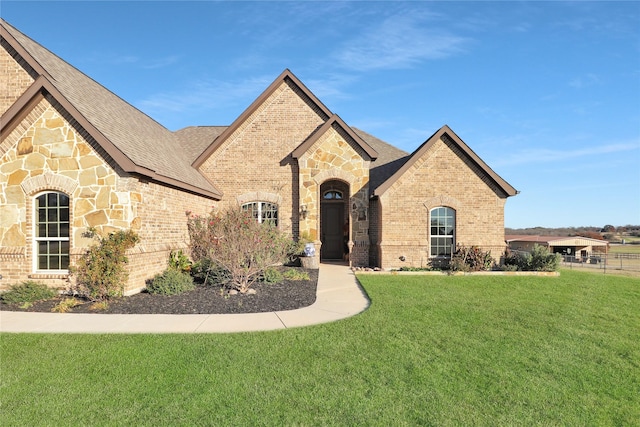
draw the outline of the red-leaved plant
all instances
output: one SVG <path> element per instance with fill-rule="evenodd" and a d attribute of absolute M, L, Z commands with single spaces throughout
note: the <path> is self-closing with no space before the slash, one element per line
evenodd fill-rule
<path fill-rule="evenodd" d="M 268 267 L 283 263 L 287 258 L 288 252 L 292 244 L 290 238 L 270 223 L 259 223 L 252 217 L 250 213 L 237 207 L 220 213 L 212 212 L 205 216 L 188 215 L 188 227 L 190 238 L 190 253 L 194 263 L 225 270 L 228 274 L 229 282 L 220 284 L 237 290 L 241 293 L 246 293 L 252 285 Z"/>

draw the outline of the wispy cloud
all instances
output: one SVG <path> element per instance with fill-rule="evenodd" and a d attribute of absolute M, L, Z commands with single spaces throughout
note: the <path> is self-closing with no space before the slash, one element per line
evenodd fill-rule
<path fill-rule="evenodd" d="M 574 87 L 572 88 L 580 89 L 598 84 L 601 82 L 600 78 L 596 75 L 592 73 L 587 73 L 587 74 L 573 78 L 569 83 L 569 86 Z"/>
<path fill-rule="evenodd" d="M 394 69 L 409 68 L 427 60 L 444 58 L 461 52 L 468 39 L 454 35 L 440 29 L 441 25 L 428 24 L 428 20 L 424 15 L 416 14 L 400 14 L 385 19 L 380 25 L 366 30 L 363 34 L 345 43 L 342 49 L 335 55 L 340 65 L 345 68 L 360 71 L 366 71 L 378 69 Z"/>
<path fill-rule="evenodd" d="M 111 66 L 131 66 L 144 69 L 157 69 L 169 66 L 177 63 L 180 59 L 180 55 L 172 55 L 164 57 L 154 58 L 142 58 L 136 55 L 124 54 L 119 54 L 104 52 L 93 52 L 88 58 L 88 62 Z"/>
<path fill-rule="evenodd" d="M 162 58 L 158 58 L 153 60 L 146 61 L 143 65 L 142 63 L 142 68 L 147 69 L 157 69 L 166 67 L 172 65 L 176 63 L 180 60 L 180 55 L 173 55 Z"/>
<path fill-rule="evenodd" d="M 270 84 L 272 78 L 261 77 L 233 82 L 225 82 L 217 80 L 200 81 L 193 83 L 182 90 L 163 93 L 157 93 L 136 103 L 138 107 L 151 114 L 169 112 L 184 112 L 199 109 L 209 109 L 224 108 L 244 102 L 246 105 Z"/>
<path fill-rule="evenodd" d="M 513 154 L 494 159 L 493 164 L 499 166 L 509 165 L 510 166 L 531 163 L 547 163 L 573 159 L 577 158 L 640 150 L 640 140 L 622 143 L 616 143 L 588 146 L 589 147 L 565 150 L 558 150 L 542 148 L 536 149 L 527 149 L 511 153 Z"/>
<path fill-rule="evenodd" d="M 91 52 L 86 59 L 87 62 L 100 64 L 111 65 L 129 65 L 138 63 L 141 59 L 137 56 L 128 54 L 118 54 L 111 52 Z"/>
<path fill-rule="evenodd" d="M 528 22 L 522 22 L 515 24 L 511 27 L 512 31 L 519 33 L 525 33 L 529 32 L 532 28 L 534 26 Z"/>
<path fill-rule="evenodd" d="M 355 76 L 347 74 L 336 73 L 332 73 L 321 79 L 313 79 L 305 80 L 305 83 L 314 94 L 320 99 L 348 99 L 352 97 L 345 92 L 344 88 L 348 86 L 358 79 Z"/>

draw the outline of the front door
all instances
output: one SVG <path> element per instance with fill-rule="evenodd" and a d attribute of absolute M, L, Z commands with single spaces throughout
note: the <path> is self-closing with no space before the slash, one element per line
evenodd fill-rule
<path fill-rule="evenodd" d="M 342 259 L 344 255 L 344 241 L 343 237 L 344 215 L 344 207 L 343 203 L 323 203 L 321 210 L 321 228 L 322 234 L 321 259 Z"/>

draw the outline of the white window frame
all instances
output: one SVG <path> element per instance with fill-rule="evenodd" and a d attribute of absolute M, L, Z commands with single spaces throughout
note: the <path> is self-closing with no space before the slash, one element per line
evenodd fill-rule
<path fill-rule="evenodd" d="M 242 209 L 252 212 L 254 217 L 258 223 L 271 222 L 276 228 L 278 225 L 278 220 L 279 206 L 274 203 L 262 201 L 255 201 L 242 204 Z M 268 212 L 275 213 L 275 217 L 271 218 L 265 218 L 265 214 Z"/>
<path fill-rule="evenodd" d="M 429 212 L 429 256 L 432 258 L 451 258 L 451 257 L 455 251 L 456 237 L 456 223 L 457 219 L 456 210 L 447 206 L 440 206 L 432 208 Z M 443 239 L 450 240 L 450 244 L 447 245 L 433 244 L 434 239 Z M 433 254 L 434 248 L 448 248 L 449 253 L 441 254 Z M 445 215 L 439 215 L 434 218 L 434 213 L 441 209 L 445 209 Z M 445 222 L 439 222 L 434 225 L 433 223 L 434 219 L 441 219 Z M 439 231 L 443 228 L 445 229 L 445 233 L 441 235 Z M 432 233 L 434 228 L 438 230 L 437 234 Z M 451 234 L 447 234 L 447 229 L 451 229 Z"/>
<path fill-rule="evenodd" d="M 41 242 L 59 242 L 60 244 L 67 243 L 67 251 L 59 250 L 61 263 L 63 257 L 66 255 L 68 266 L 70 261 L 70 245 L 71 223 L 71 201 L 69 196 L 65 192 L 51 190 L 38 193 L 33 198 L 32 214 L 33 232 L 32 248 L 33 260 L 32 266 L 33 270 L 36 274 L 69 274 L 69 269 L 60 268 L 56 269 L 40 268 L 39 260 L 40 256 L 39 247 Z M 39 227 L 41 224 L 39 217 L 39 213 L 38 198 L 43 196 L 48 197 L 49 194 L 57 194 L 59 199 L 60 195 L 67 197 L 68 203 L 67 208 L 69 217 L 67 221 L 60 221 L 60 206 L 57 206 L 58 210 L 58 220 L 55 222 L 51 222 L 51 224 L 58 224 L 58 234 L 60 234 L 60 225 L 67 222 L 67 236 L 39 236 Z M 50 224 L 50 221 L 45 221 L 45 224 Z M 47 257 L 52 256 L 48 252 Z"/>

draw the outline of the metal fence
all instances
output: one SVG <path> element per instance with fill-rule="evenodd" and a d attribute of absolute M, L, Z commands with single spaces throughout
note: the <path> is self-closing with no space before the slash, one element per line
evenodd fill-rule
<path fill-rule="evenodd" d="M 640 254 L 634 253 L 603 253 L 596 252 L 581 256 L 562 255 L 562 266 L 570 269 L 579 268 L 600 269 L 605 275 L 607 271 L 623 271 L 640 272 Z"/>
<path fill-rule="evenodd" d="M 607 253 L 593 252 L 591 253 L 576 255 L 561 254 L 561 267 L 571 269 L 584 269 L 599 270 L 603 273 L 619 271 L 624 271 L 640 273 L 640 253 Z M 511 253 L 529 254 L 528 251 L 510 250 Z"/>

